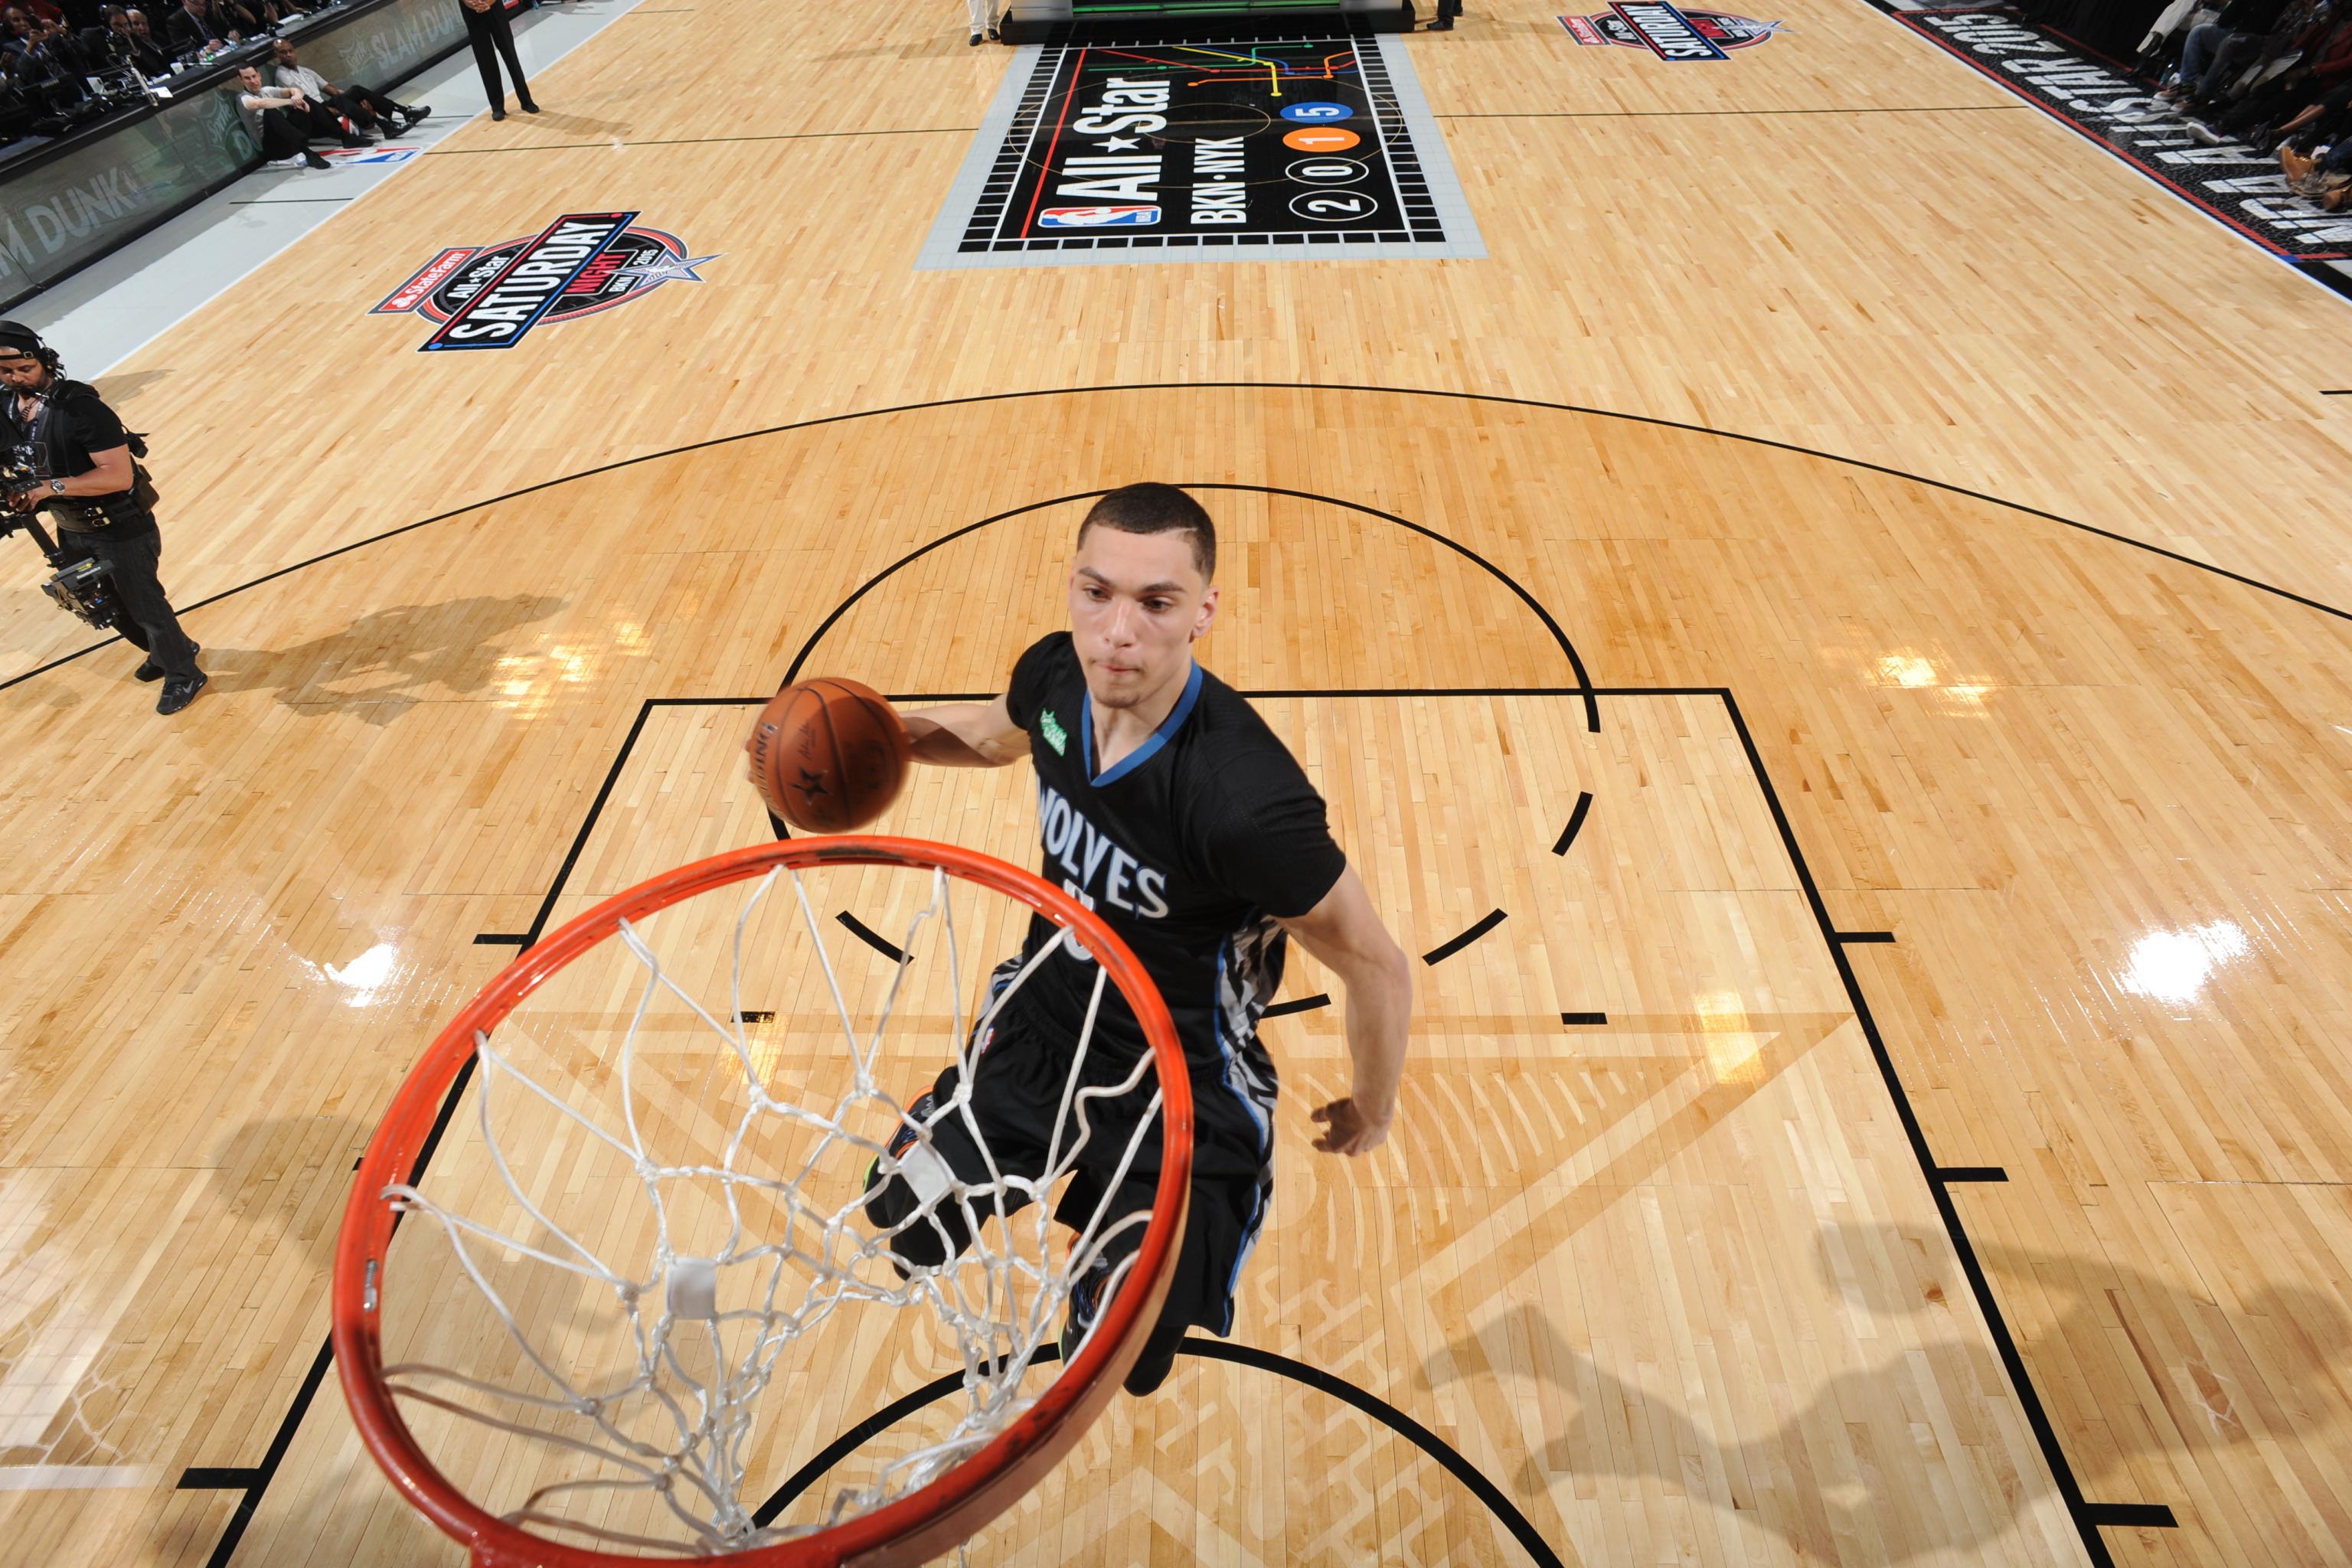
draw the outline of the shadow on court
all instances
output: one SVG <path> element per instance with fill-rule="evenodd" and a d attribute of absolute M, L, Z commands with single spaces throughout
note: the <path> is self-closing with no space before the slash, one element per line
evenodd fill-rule
<path fill-rule="evenodd" d="M 952 36 L 945 33 L 907 45 L 889 44 L 831 50 L 818 58 L 825 63 L 853 64 L 863 61 L 945 59 L 978 54 L 985 60 L 1005 54 L 1000 46 L 987 46 L 988 54 L 972 49 L 960 33 Z"/>
<path fill-rule="evenodd" d="M 110 373 L 94 380 L 102 396 L 110 403 L 128 400 L 168 379 L 176 373 L 165 367 L 134 372 Z"/>
<path fill-rule="evenodd" d="M 508 124 L 512 127 L 520 121 L 526 129 L 580 136 L 604 138 L 625 138 L 635 127 L 632 121 L 601 118 L 542 106 L 541 111 L 536 116 L 522 115 L 510 107 Z"/>
<path fill-rule="evenodd" d="M 353 1163 L 374 1130 L 373 1124 L 346 1115 L 318 1115 L 254 1119 L 234 1131 L 209 1173 L 213 1201 L 226 1217 L 258 1233 L 248 1253 L 294 1253 L 284 1260 L 303 1271 L 305 1286 L 322 1282 L 331 1261 Z"/>
<path fill-rule="evenodd" d="M 369 613 L 341 630 L 281 650 L 207 647 L 201 657 L 215 692 L 269 689 L 279 703 L 299 711 L 342 711 L 355 714 L 373 725 L 389 724 L 420 703 L 504 695 L 524 700 L 561 685 L 572 674 L 563 647 L 509 651 L 498 645 L 512 632 L 562 611 L 568 601 L 552 597 L 516 595 L 394 606 Z"/>
<path fill-rule="evenodd" d="M 1845 1372 L 1811 1384 L 1769 1433 L 1727 1444 L 1714 1436 L 1715 1418 L 1679 1392 L 1629 1380 L 1578 1351 L 1538 1304 L 1505 1311 L 1423 1368 L 1424 1387 L 1461 1381 L 1460 1367 L 1497 1363 L 1525 1367 L 1575 1410 L 1566 1428 L 1529 1453 L 1513 1480 L 1519 1497 L 1541 1496 L 1560 1481 L 1599 1475 L 1653 1479 L 1781 1536 L 1806 1560 L 1903 1563 L 1983 1546 L 2014 1531 L 2024 1498 L 1995 1510 L 1959 1508 L 1885 1473 L 1871 1455 L 1929 1441 L 1908 1392 L 1932 1388 L 1964 1438 L 1983 1422 L 1970 1408 L 1979 1391 L 2007 1389 L 1990 1344 L 1974 1339 L 1928 1342 L 1875 1369 Z M 2160 1384 L 2157 1394 L 2199 1447 L 2271 1442 L 2289 1425 L 2307 1442 L 2344 1401 L 2309 1401 L 2310 1409 L 2288 1415 L 2274 1367 L 2321 1368 L 2331 1384 L 2352 1376 L 2352 1318 L 2333 1293 L 2295 1285 L 2257 1284 L 2232 1311 L 2134 1268 L 1997 1244 L 1978 1250 L 1999 1294 L 2032 1290 L 2053 1315 L 2034 1338 L 2084 1346 L 2126 1337 Z M 2094 1450 L 2078 1439 L 2066 1453 L 2085 1499 L 2095 1502 L 2163 1501 L 2185 1517 L 2187 1498 L 2148 1498 L 2132 1472 L 2136 1457 L 2181 1451 L 2149 1423 L 2118 1412 L 2100 1427 L 2116 1446 Z M 1916 1238 L 1891 1228 L 1852 1226 L 1823 1231 L 1815 1259 L 1826 1278 L 1832 1254 L 1916 1259 Z M 1968 1293 L 1956 1261 L 1904 1276 L 1927 1279 L 1917 1296 L 1853 1303 L 1874 1316 L 1912 1319 Z M 2055 1486 L 2038 1462 L 2019 1478 L 2045 1497 Z M 2192 1326 L 2196 1355 L 2178 1352 L 2180 1326 Z M 1955 1453 L 1943 1462 L 1965 1469 L 1979 1461 Z M 2245 1407 L 2263 1407 L 2251 1430 Z"/>

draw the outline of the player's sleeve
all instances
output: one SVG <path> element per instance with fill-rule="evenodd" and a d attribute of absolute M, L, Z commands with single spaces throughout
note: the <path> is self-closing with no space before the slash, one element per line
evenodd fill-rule
<path fill-rule="evenodd" d="M 1030 730 L 1044 701 L 1055 656 L 1069 643 L 1069 635 L 1066 632 L 1048 636 L 1028 647 L 1017 661 L 1006 694 L 1007 710 L 1014 724 L 1024 731 Z"/>
<path fill-rule="evenodd" d="M 1281 768 L 1233 770 L 1222 781 L 1220 808 L 1208 834 L 1210 872 L 1219 887 L 1245 899 L 1276 919 L 1293 919 L 1312 910 L 1334 887 L 1346 867 L 1346 858 L 1329 832 L 1326 805 L 1294 761 L 1285 755 Z"/>

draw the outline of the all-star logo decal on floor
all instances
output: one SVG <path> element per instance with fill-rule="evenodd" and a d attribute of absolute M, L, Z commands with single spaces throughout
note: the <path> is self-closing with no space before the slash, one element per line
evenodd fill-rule
<path fill-rule="evenodd" d="M 370 311 L 382 314 L 415 313 L 440 324 L 420 347 L 421 351 L 510 349 L 538 325 L 567 321 L 635 301 L 666 282 L 701 282 L 698 268 L 718 258 L 717 253 L 694 257 L 676 236 L 637 225 L 635 212 L 565 213 L 538 234 L 479 247 L 460 247 L 445 249 Z"/>
<path fill-rule="evenodd" d="M 1633 3 L 1621 0 L 1602 14 L 1559 16 L 1561 26 L 1581 45 L 1645 47 L 1672 63 L 1727 59 L 1727 50 L 1753 47 L 1779 34 L 1785 25 L 1779 21 L 1764 21 L 1717 11 L 1681 8 L 1660 0 Z"/>

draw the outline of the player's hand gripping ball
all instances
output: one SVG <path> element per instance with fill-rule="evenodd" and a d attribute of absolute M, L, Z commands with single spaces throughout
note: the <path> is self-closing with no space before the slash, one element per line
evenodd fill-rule
<path fill-rule="evenodd" d="M 823 835 L 852 831 L 877 818 L 898 796 L 912 762 L 912 738 L 887 699 L 854 679 L 824 678 L 788 686 L 765 706 L 746 742 L 750 777 L 770 811 L 795 827 Z"/>

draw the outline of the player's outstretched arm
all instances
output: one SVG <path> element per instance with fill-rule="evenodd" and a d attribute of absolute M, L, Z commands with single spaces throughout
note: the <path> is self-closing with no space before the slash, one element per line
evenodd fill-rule
<path fill-rule="evenodd" d="M 987 703 L 954 703 L 902 712 L 900 717 L 913 741 L 913 755 L 918 762 L 945 766 L 990 767 L 1007 765 L 1028 755 L 1028 735 L 1012 720 L 1006 697 L 1002 694 Z"/>
<path fill-rule="evenodd" d="M 1412 973 L 1409 958 L 1389 933 L 1352 867 L 1349 867 L 1314 910 L 1279 923 L 1339 979 L 1344 990 L 1345 1026 L 1354 1069 L 1350 1095 L 1317 1110 L 1312 1117 L 1325 1128 L 1313 1145 L 1319 1151 L 1354 1155 L 1369 1152 L 1386 1141 L 1397 1111 L 1412 1004 Z"/>

